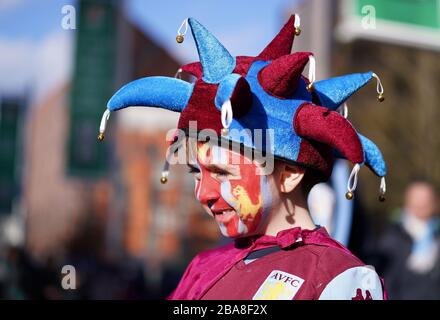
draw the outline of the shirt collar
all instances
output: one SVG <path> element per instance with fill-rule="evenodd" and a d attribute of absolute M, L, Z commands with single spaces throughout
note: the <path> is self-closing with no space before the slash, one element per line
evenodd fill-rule
<path fill-rule="evenodd" d="M 268 235 L 259 235 L 242 238 L 235 239 L 235 247 L 241 249 L 258 249 L 271 246 L 277 245 L 282 248 L 286 248 L 298 242 L 303 242 L 307 238 L 318 233 L 323 236 L 329 236 L 325 228 L 319 227 L 313 230 L 302 229 L 301 227 L 293 227 L 295 228 L 286 229 L 278 232 L 276 236 Z"/>

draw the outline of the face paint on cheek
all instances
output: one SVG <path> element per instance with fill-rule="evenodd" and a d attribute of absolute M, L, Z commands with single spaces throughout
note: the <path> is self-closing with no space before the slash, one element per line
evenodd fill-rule
<path fill-rule="evenodd" d="M 239 215 L 235 215 L 234 217 L 227 222 L 224 223 L 220 222 L 218 224 L 221 232 L 224 236 L 229 237 L 236 237 L 247 234 L 248 233 L 247 228 L 247 227 L 243 222 L 238 216 Z"/>
<path fill-rule="evenodd" d="M 224 200 L 236 211 L 236 215 L 230 220 L 223 224 L 220 228 L 222 232 L 225 236 L 234 237 L 253 233 L 265 222 L 270 211 L 272 203 L 272 198 L 268 176 L 261 175 L 256 177 L 255 172 L 247 172 L 249 179 L 245 180 L 241 179 L 239 180 L 225 181 L 221 183 L 221 194 Z"/>
<path fill-rule="evenodd" d="M 259 186 L 258 198 L 259 200 L 257 204 L 254 209 L 255 214 L 246 216 L 242 218 L 248 229 L 250 234 L 257 231 L 260 227 L 264 225 L 270 212 L 272 204 L 272 198 L 269 181 L 268 177 L 262 175 L 258 177 L 259 181 L 255 183 Z"/>
<path fill-rule="evenodd" d="M 231 185 L 230 181 L 226 180 L 220 184 L 220 190 L 223 200 L 230 206 L 235 210 L 235 214 L 232 218 L 227 221 L 223 222 L 219 222 L 219 226 L 221 231 L 224 236 L 231 237 L 235 237 L 249 233 L 248 232 L 248 228 L 240 218 L 238 211 L 239 204 L 236 198 L 232 195 L 231 190 Z"/>

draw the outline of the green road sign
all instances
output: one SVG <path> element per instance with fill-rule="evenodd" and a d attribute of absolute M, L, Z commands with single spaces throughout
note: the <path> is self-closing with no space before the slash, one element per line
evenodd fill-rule
<path fill-rule="evenodd" d="M 338 25 L 336 34 L 342 41 L 349 41 L 355 38 L 365 38 L 380 41 L 431 49 L 440 49 L 440 0 L 342 0 L 340 8 L 341 10 L 341 21 Z"/>
<path fill-rule="evenodd" d="M 357 4 L 355 8 L 355 14 L 362 16 L 362 9 L 366 6 L 374 6 L 376 14 L 376 19 L 379 19 L 387 21 L 424 27 L 440 29 L 440 2 L 437 0 L 356 0 Z"/>

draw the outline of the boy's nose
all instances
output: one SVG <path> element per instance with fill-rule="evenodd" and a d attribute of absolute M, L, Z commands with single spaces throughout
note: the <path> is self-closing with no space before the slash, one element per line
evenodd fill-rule
<path fill-rule="evenodd" d="M 202 189 L 200 194 L 200 198 L 199 200 L 202 204 L 207 206 L 210 208 L 217 202 L 220 197 L 220 195 L 216 192 L 213 190 L 206 192 L 207 191 Z"/>
<path fill-rule="evenodd" d="M 210 208 L 217 202 L 220 197 L 220 195 L 219 191 L 220 187 L 218 182 L 213 180 L 214 179 L 205 178 L 200 181 L 200 189 L 198 193 L 198 199 L 202 204 L 207 206 Z"/>

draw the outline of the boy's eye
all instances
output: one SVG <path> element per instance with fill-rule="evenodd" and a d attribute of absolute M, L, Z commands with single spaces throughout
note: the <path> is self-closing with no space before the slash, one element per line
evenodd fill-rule
<path fill-rule="evenodd" d="M 195 179 L 199 180 L 200 178 L 200 170 L 198 168 L 194 167 L 190 167 L 188 171 L 190 171 L 188 172 L 194 175 Z"/>
<path fill-rule="evenodd" d="M 212 172 L 217 178 L 224 179 L 230 176 L 231 175 L 230 172 L 224 170 L 218 169 L 214 170 L 212 170 Z"/>
<path fill-rule="evenodd" d="M 194 167 L 190 167 L 189 169 L 189 173 L 200 173 L 200 170 L 199 169 Z"/>

